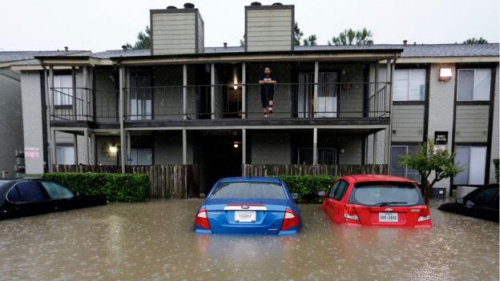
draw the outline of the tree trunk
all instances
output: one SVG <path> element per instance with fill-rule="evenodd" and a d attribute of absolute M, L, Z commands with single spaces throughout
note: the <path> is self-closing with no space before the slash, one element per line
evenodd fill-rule
<path fill-rule="evenodd" d="M 428 180 L 426 179 L 424 179 L 422 185 L 422 190 L 424 198 L 424 201 L 426 205 L 429 205 L 431 189 L 431 186 Z"/>

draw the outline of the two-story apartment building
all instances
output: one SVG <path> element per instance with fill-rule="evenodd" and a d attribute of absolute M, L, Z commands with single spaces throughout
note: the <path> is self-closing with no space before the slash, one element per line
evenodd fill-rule
<path fill-rule="evenodd" d="M 126 165 L 157 165 L 180 164 L 198 166 L 200 190 L 204 191 L 220 176 L 241 175 L 244 164 L 315 164 L 346 165 L 387 164 L 391 173 L 411 177 L 412 172 L 397 166 L 397 155 L 409 152 L 436 132 L 447 132 L 449 149 L 457 151 L 459 160 L 471 167 L 454 180 L 458 185 L 491 181 L 492 175 L 491 159 L 498 157 L 498 94 L 498 44 L 474 45 L 400 45 L 330 46 L 293 46 L 294 5 L 245 6 L 245 47 L 204 47 L 204 23 L 199 10 L 189 5 L 182 9 L 170 8 L 151 11 L 152 47 L 148 50 L 122 50 L 74 56 L 39 56 L 37 65 L 18 65 L 15 70 L 21 71 L 25 147 L 39 148 L 40 158 L 26 160 L 27 173 L 42 173 L 55 164 L 116 165 L 125 170 Z M 274 113 L 265 118 L 262 112 L 259 80 L 265 67 L 270 67 L 276 79 Z M 484 165 L 483 175 L 477 176 L 476 162 Z M 438 76 L 442 69 L 451 72 L 451 79 Z M 443 188 L 455 183 L 444 183 Z"/>

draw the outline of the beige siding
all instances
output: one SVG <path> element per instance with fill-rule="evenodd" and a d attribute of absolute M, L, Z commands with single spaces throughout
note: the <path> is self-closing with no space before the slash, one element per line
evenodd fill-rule
<path fill-rule="evenodd" d="M 106 121 L 116 121 L 116 118 L 110 118 L 116 116 L 117 116 L 118 107 L 117 109 L 117 91 L 115 87 L 116 82 L 110 78 L 113 77 L 113 69 L 95 69 L 95 86 L 96 94 L 95 92 L 96 106 L 96 117 L 98 122 Z"/>
<path fill-rule="evenodd" d="M 341 74 L 340 77 L 342 83 L 351 83 L 352 87 L 340 87 L 340 91 L 338 100 L 339 112 L 339 117 L 346 117 L 350 118 L 357 117 L 363 117 L 363 101 L 364 85 L 362 84 L 363 80 L 363 65 L 346 65 L 342 67 L 345 71 L 345 74 Z"/>
<path fill-rule="evenodd" d="M 155 140 L 154 157 L 156 165 L 167 165 L 182 164 L 182 133 L 179 131 L 168 131 L 161 134 L 156 135 Z M 188 133 L 187 144 L 187 159 L 188 163 L 193 164 L 193 144 L 192 137 Z"/>
<path fill-rule="evenodd" d="M 177 54 L 196 53 L 196 45 L 198 40 L 196 40 L 196 13 L 190 13 L 160 13 L 152 14 L 152 20 L 151 20 L 153 27 L 152 31 L 153 41 L 153 46 L 152 50 L 154 55 Z"/>
<path fill-rule="evenodd" d="M 393 125 L 392 128 L 393 132 L 392 139 L 393 142 L 419 142 L 423 140 L 424 120 L 424 114 L 425 110 L 424 105 L 394 105 L 392 108 Z"/>
<path fill-rule="evenodd" d="M 247 32 L 246 37 L 247 51 L 269 51 L 292 50 L 293 26 L 293 9 L 285 7 L 282 9 L 268 9 L 246 10 L 246 24 Z"/>
<path fill-rule="evenodd" d="M 489 105 L 457 105 L 456 112 L 456 142 L 487 142 L 488 128 Z"/>

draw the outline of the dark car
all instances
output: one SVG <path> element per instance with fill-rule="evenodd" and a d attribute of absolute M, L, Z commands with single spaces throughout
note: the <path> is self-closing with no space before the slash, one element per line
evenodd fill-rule
<path fill-rule="evenodd" d="M 99 196 L 83 195 L 78 192 L 74 193 L 69 189 L 54 181 L 45 179 L 17 179 L 13 180 L 0 180 L 0 219 L 19 217 L 59 211 L 101 205 L 107 204 L 107 199 L 103 196 Z"/>
<path fill-rule="evenodd" d="M 473 191 L 464 197 L 462 198 L 457 198 L 455 202 L 445 203 L 441 205 L 438 209 L 443 211 L 456 213 L 491 221 L 499 223 L 499 184 L 489 184 L 481 187 Z"/>

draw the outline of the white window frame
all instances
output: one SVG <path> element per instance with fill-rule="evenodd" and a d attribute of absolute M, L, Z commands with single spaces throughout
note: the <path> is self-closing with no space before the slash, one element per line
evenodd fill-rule
<path fill-rule="evenodd" d="M 453 185 L 481 185 L 485 184 L 486 166 L 486 161 L 488 160 L 487 151 L 487 146 L 456 145 L 456 151 L 458 155 L 460 149 L 468 149 L 468 158 L 467 163 L 463 163 L 457 162 L 457 156 L 455 159 L 455 164 L 464 169 L 463 171 L 456 176 L 453 180 Z M 465 175 L 468 179 L 464 182 L 457 182 L 456 177 Z M 471 166 L 471 161 L 473 162 Z"/>
<path fill-rule="evenodd" d="M 490 101 L 491 85 L 491 69 L 487 68 L 479 68 L 475 69 L 467 68 L 462 68 L 457 70 L 457 101 Z M 460 90 L 460 73 L 463 71 L 473 71 L 474 74 L 473 77 L 474 84 L 472 88 L 471 99 L 461 99 Z M 487 91 L 484 93 L 477 92 L 481 81 L 478 81 L 477 76 L 478 78 L 478 72 L 483 72 L 483 71 L 488 73 L 485 73 L 486 81 L 484 82 L 487 86 Z"/>
<path fill-rule="evenodd" d="M 146 166 L 153 165 L 153 153 L 154 153 L 152 148 L 131 148 L 130 154 L 129 156 L 130 162 L 129 164 L 133 166 Z M 148 161 L 143 161 L 145 160 L 140 157 L 141 154 L 149 154 Z"/>
<path fill-rule="evenodd" d="M 395 69 L 394 82 L 394 88 L 393 101 L 425 101 L 426 89 L 426 85 L 427 69 L 422 68 L 408 69 Z M 416 92 L 420 93 L 419 94 L 418 100 L 411 94 Z M 406 74 L 403 80 L 397 77 L 403 74 Z M 400 83 L 404 81 L 406 83 L 403 85 L 398 85 L 398 81 Z M 417 81 L 416 78 L 423 78 L 423 81 Z M 423 75 L 423 77 L 417 77 Z"/>

